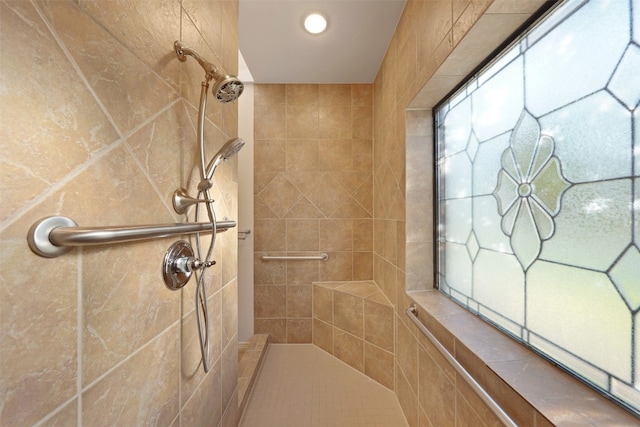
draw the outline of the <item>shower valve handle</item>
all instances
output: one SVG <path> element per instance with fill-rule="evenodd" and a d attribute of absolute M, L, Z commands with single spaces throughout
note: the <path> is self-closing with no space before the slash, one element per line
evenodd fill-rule
<path fill-rule="evenodd" d="M 216 261 L 210 261 L 204 262 L 197 258 L 193 257 L 181 257 L 174 260 L 174 266 L 175 270 L 185 273 L 190 273 L 199 270 L 203 270 L 216 264 Z"/>
<path fill-rule="evenodd" d="M 216 261 L 202 261 L 196 257 L 189 243 L 183 240 L 174 242 L 165 255 L 163 266 L 163 278 L 167 287 L 172 290 L 177 290 L 186 285 L 194 271 L 203 270 L 216 264 Z"/>
<path fill-rule="evenodd" d="M 196 258 L 191 258 L 190 261 L 190 265 L 192 270 L 196 270 L 208 268 L 216 264 L 216 261 L 214 260 L 203 262 L 200 260 Z"/>

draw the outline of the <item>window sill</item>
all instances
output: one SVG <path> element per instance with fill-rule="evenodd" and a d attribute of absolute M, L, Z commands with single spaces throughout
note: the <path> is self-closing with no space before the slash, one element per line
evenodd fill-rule
<path fill-rule="evenodd" d="M 409 297 L 417 304 L 419 319 L 518 425 L 546 425 L 545 421 L 553 425 L 608 426 L 638 426 L 639 420 L 630 413 L 587 386 L 455 303 L 444 295 L 434 290 L 408 292 Z M 422 346 L 428 345 L 428 340 L 414 327 Z"/>

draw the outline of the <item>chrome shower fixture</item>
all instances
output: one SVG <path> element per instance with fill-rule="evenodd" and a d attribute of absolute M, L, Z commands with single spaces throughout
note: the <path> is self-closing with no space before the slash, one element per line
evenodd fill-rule
<path fill-rule="evenodd" d="M 180 62 L 186 61 L 186 55 L 193 56 L 205 71 L 205 77 L 201 85 L 200 99 L 198 112 L 197 139 L 199 158 L 200 181 L 197 196 L 192 198 L 183 187 L 175 191 L 172 199 L 174 210 L 179 214 L 184 214 L 190 206 L 196 205 L 194 219 L 198 221 L 200 203 L 204 204 L 211 226 L 211 239 L 205 256 L 198 233 L 195 237 L 197 256 L 196 258 L 191 247 L 184 242 L 178 242 L 172 246 L 166 256 L 163 269 L 165 282 L 171 288 L 178 288 L 184 286 L 193 272 L 197 277 L 195 298 L 196 314 L 203 368 L 206 373 L 210 369 L 208 305 L 206 291 L 204 269 L 216 263 L 211 260 L 216 240 L 218 224 L 213 206 L 214 201 L 210 195 L 211 181 L 215 170 L 220 163 L 236 154 L 245 143 L 241 138 L 234 138 L 226 142 L 207 166 L 205 158 L 204 134 L 207 97 L 210 81 L 215 80 L 212 93 L 220 103 L 227 103 L 235 100 L 243 93 L 244 85 L 237 77 L 221 73 L 216 66 L 204 60 L 194 51 L 186 47 L 179 41 L 174 41 L 174 50 Z"/>
<path fill-rule="evenodd" d="M 198 203 L 212 203 L 215 201 L 212 199 L 198 198 L 190 197 L 187 190 L 183 188 L 178 188 L 180 189 L 175 190 L 172 197 L 172 204 L 175 212 L 179 214 L 185 214 L 190 206 L 194 205 Z"/>
<path fill-rule="evenodd" d="M 242 93 L 244 89 L 244 84 L 240 81 L 238 77 L 221 73 L 217 67 L 211 63 L 205 60 L 193 50 L 185 46 L 179 41 L 175 41 L 174 46 L 175 52 L 181 62 L 186 62 L 186 55 L 193 56 L 205 71 L 205 80 L 204 85 L 208 86 L 209 81 L 215 80 L 215 84 L 212 89 L 213 94 L 219 102 L 224 103 L 235 101 Z"/>
<path fill-rule="evenodd" d="M 245 141 L 241 138 L 237 137 L 228 141 L 224 144 L 205 168 L 204 178 L 197 187 L 200 192 L 208 189 L 212 186 L 211 180 L 216 169 L 220 163 L 229 159 L 238 153 L 245 144 Z"/>

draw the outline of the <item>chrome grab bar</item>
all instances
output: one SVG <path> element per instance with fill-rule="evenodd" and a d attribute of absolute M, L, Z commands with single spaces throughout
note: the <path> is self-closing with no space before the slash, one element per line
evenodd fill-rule
<path fill-rule="evenodd" d="M 411 320 L 453 367 L 456 371 L 479 396 L 488 407 L 506 426 L 513 427 L 517 427 L 517 425 L 504 411 L 482 387 L 451 354 L 429 330 L 418 319 L 416 303 L 406 309 L 406 313 Z"/>
<path fill-rule="evenodd" d="M 79 227 L 72 219 L 62 216 L 50 216 L 42 219 L 33 224 L 28 233 L 27 240 L 32 251 L 38 255 L 45 257 L 57 257 L 71 250 L 73 246 L 99 245 L 135 241 L 176 235 L 191 234 L 201 232 L 212 232 L 212 224 L 208 222 L 163 224 L 131 226 L 99 227 Z M 217 221 L 216 232 L 223 232 L 236 226 L 236 221 Z"/>
<path fill-rule="evenodd" d="M 282 260 L 289 261 L 316 260 L 327 261 L 329 258 L 329 254 L 323 253 L 319 255 L 307 256 L 273 256 L 265 255 L 260 258 L 264 261 Z"/>

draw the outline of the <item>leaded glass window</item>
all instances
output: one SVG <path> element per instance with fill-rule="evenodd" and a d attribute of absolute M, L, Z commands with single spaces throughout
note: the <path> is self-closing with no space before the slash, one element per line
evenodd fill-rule
<path fill-rule="evenodd" d="M 440 290 L 534 349 L 551 358 L 598 389 L 640 413 L 640 72 L 640 2 L 636 0 L 567 0 L 515 42 L 435 111 L 437 149 L 438 250 L 437 281 Z"/>

